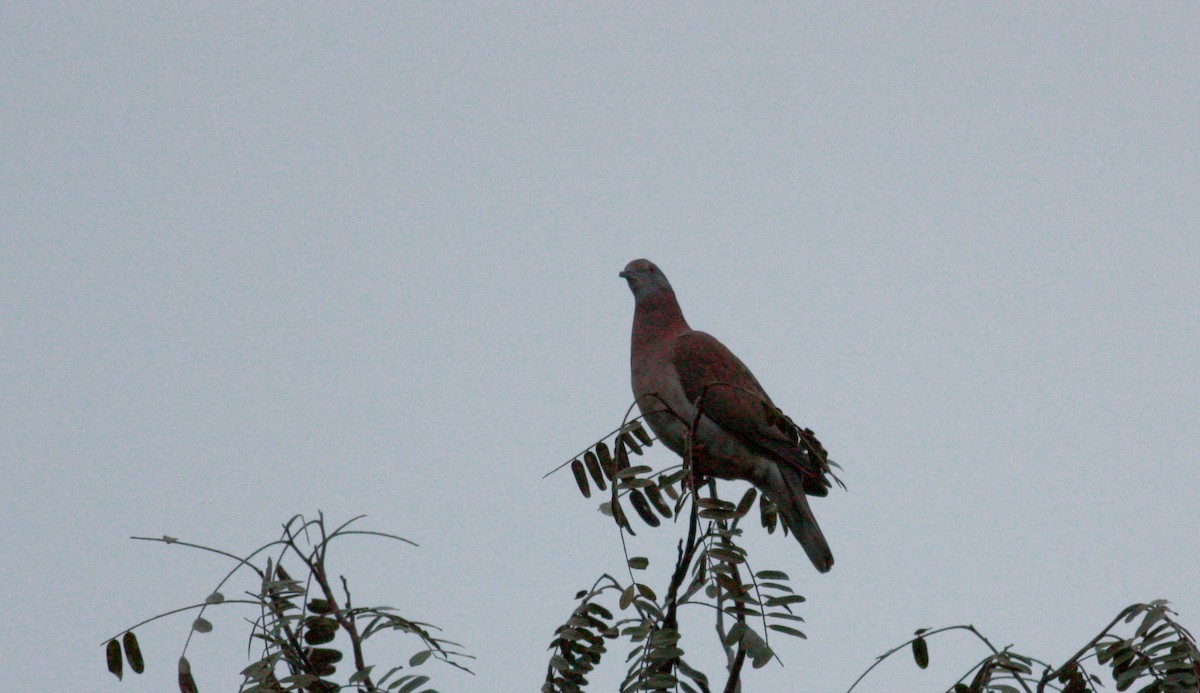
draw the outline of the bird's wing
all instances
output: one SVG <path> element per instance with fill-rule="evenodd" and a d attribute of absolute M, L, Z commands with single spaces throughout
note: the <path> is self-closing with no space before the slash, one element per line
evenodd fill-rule
<path fill-rule="evenodd" d="M 805 492 L 814 495 L 825 495 L 829 486 L 823 463 L 814 459 L 807 449 L 798 443 L 794 425 L 776 408 L 752 373 L 737 356 L 715 338 L 703 332 L 689 331 L 676 337 L 671 361 L 687 399 L 702 407 L 705 415 L 727 432 L 796 469 L 804 481 Z"/>

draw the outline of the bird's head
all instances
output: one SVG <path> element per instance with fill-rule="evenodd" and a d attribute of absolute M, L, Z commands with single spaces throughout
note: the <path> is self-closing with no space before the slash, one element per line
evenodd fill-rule
<path fill-rule="evenodd" d="M 645 259 L 638 259 L 630 262 L 619 275 L 626 280 L 629 287 L 636 299 L 661 293 L 673 293 L 673 289 L 666 277 L 658 267 L 650 261 Z"/>

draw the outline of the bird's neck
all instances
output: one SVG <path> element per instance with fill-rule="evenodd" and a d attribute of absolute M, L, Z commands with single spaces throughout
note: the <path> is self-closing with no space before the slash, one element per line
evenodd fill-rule
<path fill-rule="evenodd" d="M 689 331 L 689 326 L 683 315 L 674 293 L 670 291 L 665 291 L 642 297 L 636 303 L 634 324 L 632 337 L 635 354 L 639 352 L 639 345 L 651 346 L 665 343 L 663 339 Z"/>

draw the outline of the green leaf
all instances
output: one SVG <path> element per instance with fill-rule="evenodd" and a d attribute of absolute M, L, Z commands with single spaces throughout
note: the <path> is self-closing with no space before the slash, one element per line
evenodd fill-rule
<path fill-rule="evenodd" d="M 653 471 L 652 467 L 645 465 L 639 465 L 635 466 L 622 468 L 616 475 L 616 479 L 619 480 L 627 479 L 648 472 Z"/>
<path fill-rule="evenodd" d="M 122 641 L 126 659 L 129 661 L 130 667 L 135 673 L 140 674 L 144 672 L 144 660 L 135 634 L 131 631 L 124 633 Z"/>
<path fill-rule="evenodd" d="M 731 627 L 723 641 L 724 647 L 731 647 L 740 640 L 747 628 L 746 623 L 738 622 Z"/>
<path fill-rule="evenodd" d="M 645 557 L 637 556 L 629 559 L 628 564 L 631 569 L 636 570 L 644 570 L 649 566 L 649 560 Z"/>
<path fill-rule="evenodd" d="M 782 596 L 772 596 L 765 599 L 764 604 L 769 607 L 780 606 L 785 606 L 804 602 L 806 599 L 800 595 L 786 595 Z"/>
<path fill-rule="evenodd" d="M 368 677 L 369 677 L 375 665 L 367 665 L 362 669 L 357 671 L 349 677 L 348 683 L 353 684 L 363 681 Z"/>
<path fill-rule="evenodd" d="M 661 495 L 660 486 L 656 484 L 651 484 L 643 489 L 645 494 L 659 514 L 666 518 L 670 518 L 674 516 L 671 509 Z"/>
<path fill-rule="evenodd" d="M 754 575 L 760 580 L 781 580 L 785 581 L 789 579 L 788 575 L 783 572 L 775 570 L 761 570 Z"/>
<path fill-rule="evenodd" d="M 770 624 L 766 627 L 771 630 L 776 631 L 797 637 L 805 640 L 807 636 L 802 632 L 796 629 L 786 626 L 778 624 Z"/>
<path fill-rule="evenodd" d="M 409 663 L 410 667 L 415 667 L 419 666 L 429 659 L 432 654 L 432 650 L 423 650 L 415 654 L 410 658 Z"/>
<path fill-rule="evenodd" d="M 398 693 L 411 693 L 431 679 L 427 676 L 421 675 L 422 676 L 417 676 L 410 680 L 396 691 Z"/>
<path fill-rule="evenodd" d="M 912 650 L 915 661 L 919 668 L 926 669 L 929 664 L 929 659 L 928 646 L 926 640 L 922 637 L 917 637 L 912 642 Z"/>
<path fill-rule="evenodd" d="M 123 678 L 123 661 L 120 644 L 115 638 L 107 643 L 106 650 L 106 657 L 108 670 L 120 680 Z"/>
<path fill-rule="evenodd" d="M 706 509 L 700 511 L 698 514 L 700 518 L 714 520 L 730 520 L 737 519 L 739 516 L 735 510 L 714 509 Z"/>

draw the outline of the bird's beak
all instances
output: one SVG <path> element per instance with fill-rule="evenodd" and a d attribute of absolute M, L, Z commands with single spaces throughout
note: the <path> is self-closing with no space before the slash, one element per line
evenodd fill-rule
<path fill-rule="evenodd" d="M 623 271 L 620 272 L 618 276 L 627 280 L 632 276 L 629 272 L 623 270 Z"/>

